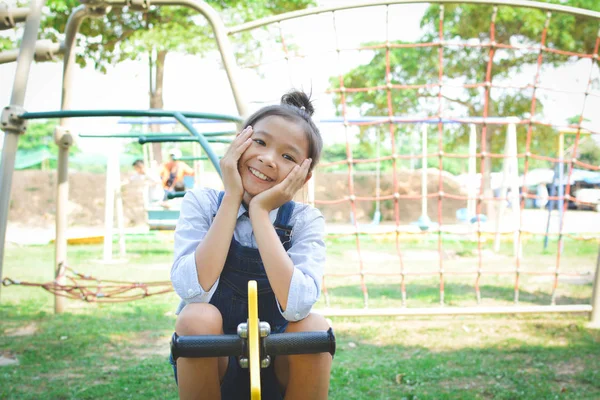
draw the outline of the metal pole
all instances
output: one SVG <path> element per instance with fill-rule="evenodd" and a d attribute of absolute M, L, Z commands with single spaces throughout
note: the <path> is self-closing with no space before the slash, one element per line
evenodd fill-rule
<path fill-rule="evenodd" d="M 18 23 L 26 21 L 27 18 L 30 13 L 30 9 L 26 8 L 17 8 L 11 7 L 7 4 L 3 3 L 0 6 L 0 30 L 12 29 Z"/>
<path fill-rule="evenodd" d="M 68 119 L 62 118 L 55 134 L 55 141 L 59 148 L 57 170 L 58 179 L 57 186 L 56 209 L 55 265 L 55 282 L 61 285 L 64 281 L 61 266 L 67 264 L 67 214 L 69 187 L 68 182 L 68 172 L 69 150 L 73 138 L 67 128 Z M 65 53 L 63 61 L 63 75 L 61 105 L 61 110 L 70 109 L 70 85 L 74 64 L 75 54 L 74 50 L 75 38 L 80 25 L 87 14 L 86 6 L 82 5 L 74 10 L 68 19 L 65 31 Z M 55 295 L 54 307 L 56 313 L 63 313 L 67 301 L 63 296 Z"/>
<path fill-rule="evenodd" d="M 376 156 L 378 160 L 376 166 L 376 198 L 377 196 L 376 204 L 376 208 L 373 217 L 372 223 L 375 225 L 379 224 L 381 220 L 381 202 L 380 198 L 381 194 L 381 163 L 380 159 L 381 155 L 381 135 L 379 131 L 375 129 L 377 137 L 376 152 Z"/>
<path fill-rule="evenodd" d="M 559 132 L 559 145 L 558 178 L 559 182 L 558 187 L 558 196 L 559 198 L 558 203 L 559 219 L 559 223 L 563 223 L 564 203 L 564 197 L 565 187 L 563 186 L 564 176 L 564 136 L 563 132 Z"/>
<path fill-rule="evenodd" d="M 496 217 L 495 231 L 494 250 L 497 253 L 500 249 L 500 238 L 501 224 L 506 206 L 505 198 L 507 197 L 509 176 L 511 174 L 509 162 L 511 156 L 512 142 L 513 138 L 511 134 L 510 124 L 507 129 L 504 151 L 504 156 L 502 174 L 502 181 L 499 195 L 500 203 L 499 201 Z"/>
<path fill-rule="evenodd" d="M 587 326 L 593 328 L 600 329 L 600 245 L 599 247 L 596 268 L 594 279 L 594 283 L 592 296 L 591 301 L 592 310 L 590 314 L 590 321 Z"/>
<path fill-rule="evenodd" d="M 108 263 L 112 262 L 113 243 L 114 212 L 115 210 L 115 195 L 117 182 L 115 182 L 115 178 L 117 171 L 115 171 L 118 160 L 117 152 L 113 150 L 108 156 L 107 160 L 105 190 L 105 225 L 103 255 L 103 262 Z"/>
<path fill-rule="evenodd" d="M 422 217 L 427 216 L 428 212 L 427 207 L 427 188 L 427 178 L 428 160 L 427 156 L 428 152 L 427 133 L 427 125 L 423 124 L 421 129 L 422 133 L 422 161 L 421 165 L 422 171 L 421 181 L 422 189 L 421 193 L 422 201 L 421 207 L 422 211 Z"/>
<path fill-rule="evenodd" d="M 469 127 L 470 128 L 469 135 L 469 150 L 468 173 L 468 199 L 467 201 L 468 219 L 476 215 L 476 197 L 477 195 L 475 183 L 477 178 L 476 167 L 477 134 L 476 130 L 476 126 L 474 124 L 470 124 Z"/>
<path fill-rule="evenodd" d="M 63 52 L 60 43 L 54 43 L 48 40 L 40 40 L 35 44 L 34 59 L 36 61 L 48 61 L 53 59 L 54 55 Z M 8 63 L 16 61 L 18 57 L 20 51 L 17 49 L 13 50 L 9 50 L 0 52 L 0 64 Z"/>
<path fill-rule="evenodd" d="M 4 109 L 2 115 L 9 117 L 11 112 L 21 110 L 24 104 L 27 83 L 30 69 L 34 56 L 34 50 L 41 20 L 41 12 L 46 0 L 31 0 L 30 12 L 25 25 L 20 52 L 18 57 L 10 105 Z M 2 272 L 10 196 L 19 134 L 23 133 L 25 128 L 21 121 L 15 121 L 15 116 L 11 116 L 12 122 L 15 122 L 15 126 L 8 125 L 9 121 L 3 120 L 1 125 L 5 133 L 2 156 L 0 163 L 0 280 L 2 276 Z"/>
<path fill-rule="evenodd" d="M 520 193 L 519 180 L 517 138 L 516 126 L 514 123 L 509 125 L 509 131 L 512 139 L 511 144 L 512 144 L 509 161 L 511 168 L 510 182 L 511 194 L 510 200 L 513 217 L 513 253 L 516 259 L 522 259 L 522 246 L 519 239 L 520 234 L 521 214 L 520 201 L 521 197 Z"/>
<path fill-rule="evenodd" d="M 66 235 L 67 223 L 67 218 L 66 218 L 69 188 L 68 183 L 68 159 L 69 147 L 58 146 L 57 177 L 56 209 L 55 224 L 55 270 L 54 272 L 56 284 L 61 285 L 66 283 L 63 266 L 68 265 L 66 257 L 67 253 L 67 239 Z M 63 313 L 66 303 L 65 297 L 54 294 L 54 305 L 55 313 Z"/>
<path fill-rule="evenodd" d="M 572 313 L 590 313 L 592 307 L 588 304 L 575 304 L 573 305 L 521 306 L 487 306 L 465 307 L 437 307 L 415 308 L 388 308 L 366 309 L 344 309 L 328 308 L 316 309 L 313 311 L 326 317 L 388 316 L 414 316 L 469 315 L 511 314 L 515 315 L 520 314 Z"/>

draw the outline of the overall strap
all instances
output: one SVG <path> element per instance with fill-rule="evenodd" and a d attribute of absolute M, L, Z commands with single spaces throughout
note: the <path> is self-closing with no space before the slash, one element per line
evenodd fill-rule
<path fill-rule="evenodd" d="M 291 247 L 291 241 L 293 226 L 289 225 L 290 220 L 295 206 L 295 202 L 289 201 L 280 207 L 278 211 L 274 225 L 276 231 L 286 251 Z"/>

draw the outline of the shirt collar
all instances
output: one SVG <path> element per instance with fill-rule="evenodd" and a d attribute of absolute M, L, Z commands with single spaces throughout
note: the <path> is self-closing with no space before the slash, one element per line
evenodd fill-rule
<path fill-rule="evenodd" d="M 239 219 L 243 216 L 247 218 L 249 218 L 248 212 L 244 204 L 242 203 L 239 208 L 238 211 L 237 215 L 237 219 Z M 272 225 L 275 222 L 279 208 L 277 208 L 269 212 L 269 217 Z"/>

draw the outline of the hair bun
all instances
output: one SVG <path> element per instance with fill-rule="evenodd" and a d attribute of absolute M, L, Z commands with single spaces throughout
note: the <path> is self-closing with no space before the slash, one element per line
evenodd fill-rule
<path fill-rule="evenodd" d="M 310 116 L 312 116 L 314 112 L 314 107 L 313 107 L 309 97 L 307 94 L 301 91 L 290 91 L 282 96 L 281 101 L 281 105 L 287 105 L 296 107 L 304 111 Z"/>

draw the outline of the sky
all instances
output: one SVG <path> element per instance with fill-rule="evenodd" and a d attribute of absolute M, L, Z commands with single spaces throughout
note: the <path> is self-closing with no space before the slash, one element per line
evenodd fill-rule
<path fill-rule="evenodd" d="M 251 102 L 251 111 L 266 103 L 274 102 L 291 87 L 307 88 L 315 93 L 316 120 L 335 116 L 331 98 L 323 93 L 331 76 L 346 72 L 354 66 L 369 61 L 369 52 L 343 52 L 340 60 L 332 49 L 350 47 L 373 40 L 384 41 L 387 34 L 391 40 L 415 41 L 421 34 L 419 23 L 426 6 L 421 3 L 390 7 L 388 19 L 394 23 L 386 24 L 385 7 L 347 11 L 339 14 L 334 22 L 330 13 L 316 16 L 309 20 L 292 21 L 280 24 L 284 33 L 292 38 L 290 42 L 303 49 L 309 49 L 311 56 L 289 64 L 284 61 L 267 64 L 263 69 L 263 78 L 248 70 L 242 70 L 242 88 Z M 213 54 L 206 58 L 174 53 L 170 53 L 166 62 L 164 88 L 164 109 L 226 114 L 237 114 L 226 74 L 219 64 L 218 55 Z M 107 74 L 99 73 L 91 67 L 77 69 L 74 76 L 73 109 L 148 109 L 148 68 L 146 62 L 127 61 L 110 68 Z M 59 110 L 60 104 L 62 62 L 33 63 L 28 83 L 25 104 L 26 111 Z M 556 88 L 569 90 L 585 88 L 591 64 L 585 59 L 570 67 L 547 71 L 542 77 L 542 84 Z M 545 102 L 546 117 L 557 123 L 563 123 L 566 118 L 581 113 L 583 95 L 562 94 Z M 123 125 L 117 125 L 119 118 L 72 120 L 76 131 L 82 133 L 109 133 L 126 131 Z M 0 65 L 0 105 L 9 105 L 16 63 Z M 600 97 L 588 96 L 585 116 L 591 119 L 589 127 L 600 132 L 600 118 L 594 110 L 600 110 Z M 111 148 L 110 142 L 103 143 L 93 139 L 80 139 L 79 146 L 85 151 L 105 152 Z M 256 40 L 265 40 L 265 49 L 272 47 L 266 58 L 281 58 L 281 46 L 257 36 Z M 343 128 L 328 125 L 326 140 L 337 141 L 343 140 Z M 515 80 L 530 84 L 535 71 L 526 69 Z M 320 1 L 321 5 L 333 5 L 341 1 Z"/>

